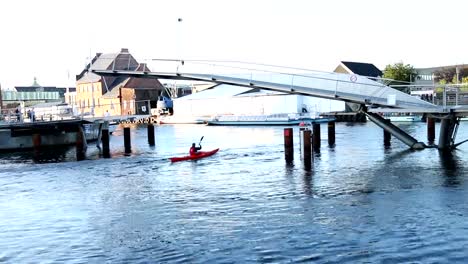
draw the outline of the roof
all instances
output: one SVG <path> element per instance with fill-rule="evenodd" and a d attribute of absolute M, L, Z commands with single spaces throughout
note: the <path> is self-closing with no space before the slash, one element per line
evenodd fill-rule
<path fill-rule="evenodd" d="M 350 73 L 358 74 L 358 75 L 370 77 L 379 77 L 383 75 L 382 71 L 381 71 L 374 65 L 369 63 L 353 62 L 345 61 L 341 61 L 341 62 L 345 67 L 351 71 Z"/>
<path fill-rule="evenodd" d="M 139 64 L 136 60 L 128 51 L 128 49 L 122 49 L 120 53 L 110 53 L 106 54 L 98 53 L 80 74 L 76 76 L 78 84 L 83 83 L 91 83 L 98 82 L 102 80 L 102 84 L 104 92 L 103 98 L 116 98 L 119 94 L 117 87 L 121 88 L 121 87 L 137 89 L 158 90 L 164 90 L 164 86 L 156 79 L 128 77 L 123 76 L 115 77 L 110 76 L 106 77 L 103 77 L 89 71 L 90 70 L 110 70 L 114 69 L 119 70 L 150 71 L 146 64 Z"/>
<path fill-rule="evenodd" d="M 101 76 L 91 72 L 88 70 L 109 70 L 113 69 L 120 70 L 136 70 L 139 66 L 138 62 L 133 57 L 128 51 L 127 49 L 122 49 L 120 53 L 110 53 L 106 54 L 98 53 L 96 55 L 80 74 L 76 76 L 77 80 L 77 83 L 85 83 L 96 82 L 101 80 Z"/>

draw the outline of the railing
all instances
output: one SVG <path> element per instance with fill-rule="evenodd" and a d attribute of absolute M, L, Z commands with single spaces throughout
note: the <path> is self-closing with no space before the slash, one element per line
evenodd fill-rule
<path fill-rule="evenodd" d="M 104 104 L 92 106 L 81 106 L 64 104 L 47 106 L 40 107 L 36 106 L 9 108 L 4 108 L 0 110 L 0 123 L 22 123 L 27 122 L 50 121 L 64 120 L 77 119 L 96 118 L 102 117 L 111 119 L 117 116 L 123 119 L 125 116 L 146 115 L 151 115 L 151 106 L 149 100 L 145 100 L 141 101 L 132 101 L 127 103 L 115 104 Z"/>

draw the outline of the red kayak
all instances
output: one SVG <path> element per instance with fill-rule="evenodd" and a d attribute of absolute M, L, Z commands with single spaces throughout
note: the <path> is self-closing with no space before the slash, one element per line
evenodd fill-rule
<path fill-rule="evenodd" d="M 216 149 L 209 151 L 199 151 L 195 154 L 197 155 L 191 155 L 180 157 L 174 157 L 168 158 L 172 161 L 170 162 L 175 162 L 189 160 L 196 160 L 214 155 L 219 149 L 218 147 L 217 149 Z"/>

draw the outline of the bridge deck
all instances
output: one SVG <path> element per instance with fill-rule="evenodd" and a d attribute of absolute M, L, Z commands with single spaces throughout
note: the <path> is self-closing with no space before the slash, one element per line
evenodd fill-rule
<path fill-rule="evenodd" d="M 250 87 L 289 93 L 318 97 L 362 104 L 374 107 L 379 107 L 403 109 L 419 109 L 425 112 L 444 112 L 442 108 L 392 88 L 384 84 L 359 75 L 309 71 L 274 71 L 267 69 L 240 68 L 239 66 L 213 65 L 204 68 L 197 64 L 185 62 L 172 72 L 143 72 L 120 70 L 93 70 L 93 72 L 100 75 L 115 76 L 143 77 L 148 78 L 204 81 Z"/>

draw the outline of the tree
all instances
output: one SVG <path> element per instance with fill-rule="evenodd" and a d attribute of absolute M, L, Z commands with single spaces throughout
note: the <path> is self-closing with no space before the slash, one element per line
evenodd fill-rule
<path fill-rule="evenodd" d="M 416 75 L 416 73 L 414 67 L 408 64 L 405 65 L 403 62 L 399 62 L 392 65 L 390 65 L 390 64 L 386 66 L 383 72 L 383 77 L 389 79 L 394 80 L 389 83 L 390 86 L 395 85 L 401 85 L 410 84 L 415 79 Z M 395 87 L 396 89 L 409 93 L 409 91 L 408 87 L 403 87 L 399 86 L 401 87 Z"/>
<path fill-rule="evenodd" d="M 391 79 L 396 81 L 398 81 L 394 83 L 404 84 L 406 83 L 406 84 L 410 83 L 415 80 L 414 79 L 416 75 L 416 73 L 414 67 L 408 64 L 403 64 L 403 62 L 399 62 L 392 65 L 390 65 L 390 64 L 386 66 L 383 72 L 383 77 L 389 79 Z"/>

